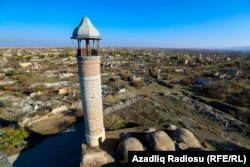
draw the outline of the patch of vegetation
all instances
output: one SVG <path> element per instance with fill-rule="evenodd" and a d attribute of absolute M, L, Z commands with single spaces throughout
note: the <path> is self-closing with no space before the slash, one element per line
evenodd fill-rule
<path fill-rule="evenodd" d="M 50 58 L 56 57 L 55 56 L 55 54 L 53 54 L 49 53 L 47 57 Z"/>
<path fill-rule="evenodd" d="M 5 107 L 9 108 L 7 107 L 12 107 L 13 103 L 11 100 L 7 99 L 3 100 L 1 100 L 0 103 L 0 108 L 7 108 Z"/>
<path fill-rule="evenodd" d="M 66 57 L 71 57 L 76 55 L 71 51 L 71 50 L 66 48 L 66 49 L 63 50 L 61 54 L 57 55 L 61 58 Z"/>
<path fill-rule="evenodd" d="M 119 102 L 119 98 L 115 95 L 109 95 L 105 97 L 107 98 L 106 99 L 109 103 L 114 104 L 118 103 Z"/>
<path fill-rule="evenodd" d="M 0 116 L 4 114 L 4 110 L 3 109 L 2 110 L 0 106 Z M 0 105 L 1 105 L 1 104 L 0 103 Z"/>
<path fill-rule="evenodd" d="M 140 88 L 146 85 L 145 81 L 143 79 L 140 81 L 134 81 L 129 84 L 132 86 L 138 88 Z"/>
<path fill-rule="evenodd" d="M 120 91 L 119 90 L 124 88 L 128 89 L 129 85 L 126 81 L 118 80 L 114 82 L 109 83 L 111 84 L 109 85 L 113 88 L 114 92 Z"/>
<path fill-rule="evenodd" d="M 11 71 L 7 73 L 7 75 L 13 77 L 18 75 L 18 72 L 15 70 L 11 70 Z"/>
<path fill-rule="evenodd" d="M 38 83 L 43 83 L 47 82 L 50 83 L 54 83 L 59 81 L 59 79 L 54 77 L 47 77 L 44 75 L 40 73 L 32 73 L 28 75 L 19 75 L 18 77 L 18 81 L 21 83 L 22 87 L 27 88 L 32 85 Z"/>
<path fill-rule="evenodd" d="M 121 117 L 117 115 L 114 115 L 114 114 L 109 117 L 111 118 L 105 119 L 105 122 L 104 120 L 106 130 L 115 130 L 123 128 L 126 126 L 126 121 Z"/>
<path fill-rule="evenodd" d="M 123 72 L 124 73 L 120 73 L 119 75 L 123 81 L 129 81 L 129 79 L 131 75 L 131 74 Z"/>
<path fill-rule="evenodd" d="M 14 128 L 9 127 L 1 129 L 2 134 L 0 136 L 0 149 L 6 151 L 4 152 L 9 152 L 13 151 L 18 150 L 26 145 L 25 139 L 29 137 L 29 133 L 26 129 L 22 127 L 18 128 Z"/>
<path fill-rule="evenodd" d="M 62 102 L 58 101 L 52 101 L 52 104 L 51 102 L 49 107 L 51 110 L 62 106 L 64 104 Z"/>
<path fill-rule="evenodd" d="M 199 93 L 204 94 L 206 96 L 223 101 L 225 101 L 227 98 L 229 94 L 228 91 L 229 87 L 226 85 L 209 85 L 211 86 L 201 87 L 196 87 L 197 90 L 198 88 Z"/>
<path fill-rule="evenodd" d="M 16 61 L 31 61 L 29 60 L 33 57 L 31 56 L 18 56 L 17 58 L 16 56 Z"/>
<path fill-rule="evenodd" d="M 245 89 L 240 92 L 236 93 L 232 93 L 231 96 L 228 97 L 227 102 L 228 102 L 234 105 L 239 106 L 246 107 L 250 107 L 250 89 Z"/>

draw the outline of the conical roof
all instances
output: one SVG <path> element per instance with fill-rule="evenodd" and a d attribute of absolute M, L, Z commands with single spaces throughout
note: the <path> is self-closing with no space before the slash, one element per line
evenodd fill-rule
<path fill-rule="evenodd" d="M 78 27 L 75 28 L 73 32 L 72 37 L 74 39 L 100 39 L 100 34 L 99 32 L 89 19 L 89 18 L 85 16 L 82 20 Z"/>

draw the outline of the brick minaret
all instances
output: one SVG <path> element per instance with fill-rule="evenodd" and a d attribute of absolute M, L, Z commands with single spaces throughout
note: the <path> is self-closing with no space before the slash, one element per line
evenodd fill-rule
<path fill-rule="evenodd" d="M 86 143 L 91 146 L 96 147 L 94 146 L 99 146 L 99 142 L 103 142 L 105 138 L 105 132 L 103 120 L 103 116 L 102 95 L 101 87 L 100 64 L 100 56 L 98 56 L 99 50 L 99 45 L 100 35 L 98 31 L 87 17 L 84 17 L 81 22 L 79 26 L 73 31 L 72 39 L 77 39 L 78 43 L 77 55 L 78 71 L 79 78 L 82 103 L 84 116 L 85 134 Z M 81 41 L 85 39 L 86 46 L 83 50 L 81 47 Z M 91 45 L 92 41 L 93 43 L 92 48 Z"/>

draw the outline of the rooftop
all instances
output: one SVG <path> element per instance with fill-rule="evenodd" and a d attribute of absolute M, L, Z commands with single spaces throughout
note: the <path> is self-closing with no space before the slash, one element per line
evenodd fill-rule
<path fill-rule="evenodd" d="M 72 36 L 73 39 L 100 39 L 100 34 L 98 30 L 96 28 L 92 23 L 89 18 L 85 16 L 80 23 L 79 26 L 74 29 Z"/>

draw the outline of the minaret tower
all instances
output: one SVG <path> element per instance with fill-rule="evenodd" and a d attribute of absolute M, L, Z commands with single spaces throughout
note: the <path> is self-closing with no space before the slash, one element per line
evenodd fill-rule
<path fill-rule="evenodd" d="M 105 138 L 105 132 L 103 120 L 103 112 L 102 97 L 101 84 L 100 67 L 99 44 L 100 39 L 100 34 L 95 27 L 87 17 L 84 17 L 78 27 L 75 28 L 73 32 L 72 39 L 76 39 L 78 42 L 77 56 L 78 72 L 79 78 L 82 103 L 84 116 L 85 134 L 86 143 L 90 146 L 94 147 L 99 146 L 99 142 L 103 142 Z M 86 48 L 82 48 L 81 45 L 82 40 L 84 40 L 86 44 Z"/>

